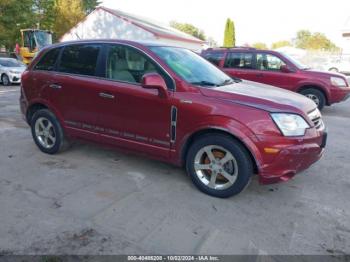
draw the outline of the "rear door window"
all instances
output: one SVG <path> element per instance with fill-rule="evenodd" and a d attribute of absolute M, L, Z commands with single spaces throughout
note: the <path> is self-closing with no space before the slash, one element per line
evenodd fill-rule
<path fill-rule="evenodd" d="M 55 65 L 61 48 L 56 48 L 51 50 L 50 50 L 45 54 L 43 56 L 33 69 L 35 70 L 39 70 L 52 71 L 55 69 Z"/>
<path fill-rule="evenodd" d="M 248 69 L 253 69 L 253 57 L 254 57 L 253 53 L 243 52 L 232 52 L 227 55 L 224 66 L 226 68 Z"/>
<path fill-rule="evenodd" d="M 223 59 L 224 55 L 224 53 L 222 52 L 210 52 L 206 53 L 202 56 L 205 58 L 210 62 L 217 66 L 219 66 L 222 59 Z"/>
<path fill-rule="evenodd" d="M 65 47 L 62 53 L 61 59 L 58 71 L 66 73 L 82 75 L 96 76 L 96 67 L 99 54 L 101 49 L 101 45 L 97 44 L 84 44 L 82 45 L 73 45 Z"/>

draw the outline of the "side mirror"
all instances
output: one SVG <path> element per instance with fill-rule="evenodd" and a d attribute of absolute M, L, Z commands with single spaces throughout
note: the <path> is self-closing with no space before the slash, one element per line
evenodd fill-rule
<path fill-rule="evenodd" d="M 290 69 L 289 66 L 285 65 L 281 65 L 280 70 L 281 72 L 286 73 L 290 73 L 294 71 Z"/>
<path fill-rule="evenodd" d="M 157 89 L 159 93 L 159 96 L 163 98 L 167 98 L 168 97 L 168 93 L 167 86 L 162 76 L 157 73 L 145 73 L 147 74 L 143 75 L 141 83 L 143 88 L 150 89 Z"/>

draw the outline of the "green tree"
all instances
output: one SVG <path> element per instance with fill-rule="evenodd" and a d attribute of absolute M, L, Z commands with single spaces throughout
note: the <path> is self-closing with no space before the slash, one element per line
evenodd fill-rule
<path fill-rule="evenodd" d="M 84 13 L 87 14 L 88 14 L 95 10 L 96 7 L 101 4 L 101 1 L 97 0 L 82 0 L 83 8 Z"/>
<path fill-rule="evenodd" d="M 6 49 L 12 51 L 15 46 L 16 42 L 20 43 L 20 29 L 24 28 L 28 28 L 32 27 L 36 25 L 35 17 L 33 15 L 33 0 L 24 0 L 20 1 L 16 0 L 1 0 L 0 3 L 0 46 L 5 46 Z"/>
<path fill-rule="evenodd" d="M 35 19 L 37 27 L 41 29 L 50 30 L 52 30 L 55 22 L 55 0 L 33 0 L 33 7 L 32 7 L 34 19 Z"/>
<path fill-rule="evenodd" d="M 55 13 L 55 21 L 53 26 L 53 30 L 57 39 L 58 39 L 70 29 L 83 19 L 85 15 L 84 13 L 82 1 L 80 0 L 55 0 L 55 5 L 54 9 Z"/>
<path fill-rule="evenodd" d="M 200 39 L 204 41 L 206 40 L 206 37 L 204 31 L 198 28 L 191 24 L 187 23 L 180 23 L 175 21 L 171 21 L 170 24 L 170 26 L 178 30 L 193 36 Z"/>
<path fill-rule="evenodd" d="M 223 46 L 226 47 L 234 47 L 235 45 L 236 40 L 235 35 L 235 27 L 234 22 L 230 19 L 228 18 L 226 21 L 225 29 L 224 34 L 224 41 Z"/>
<path fill-rule="evenodd" d="M 54 31 L 54 38 L 58 39 L 71 28 L 84 18 L 84 16 L 96 8 L 96 6 L 100 4 L 100 0 L 16 0 L 0 0 L 0 47 L 5 46 L 7 50 L 13 50 L 16 43 L 20 43 L 21 38 L 20 33 L 20 29 L 31 28 L 37 28 Z"/>
<path fill-rule="evenodd" d="M 339 51 L 339 47 L 338 47 L 330 40 L 323 34 L 318 32 L 313 33 L 308 30 L 301 30 L 297 32 L 296 41 L 296 47 L 298 48 L 310 50 L 314 50 L 333 51 Z"/>
<path fill-rule="evenodd" d="M 296 47 L 304 49 L 307 49 L 308 47 L 309 42 L 312 37 L 312 35 L 310 31 L 308 30 L 301 30 L 297 32 L 296 41 L 295 39 L 296 45 Z"/>
<path fill-rule="evenodd" d="M 277 49 L 281 47 L 290 46 L 292 46 L 291 42 L 286 40 L 281 40 L 283 41 L 279 41 L 272 43 L 272 44 L 271 48 L 273 49 Z"/>
<path fill-rule="evenodd" d="M 252 44 L 252 48 L 253 47 L 257 49 L 262 49 L 263 50 L 268 49 L 267 45 L 265 43 L 259 42 L 255 42 L 257 43 Z"/>

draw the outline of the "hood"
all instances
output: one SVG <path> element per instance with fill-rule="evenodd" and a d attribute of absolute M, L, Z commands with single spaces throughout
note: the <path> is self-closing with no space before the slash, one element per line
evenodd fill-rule
<path fill-rule="evenodd" d="M 3 68 L 7 71 L 15 71 L 21 73 L 23 73 L 26 69 L 26 67 L 5 67 Z"/>
<path fill-rule="evenodd" d="M 308 74 L 319 77 L 329 78 L 333 76 L 336 77 L 340 77 L 344 78 L 345 76 L 343 74 L 335 72 L 331 72 L 322 70 L 312 69 L 304 69 L 303 71 Z"/>
<path fill-rule="evenodd" d="M 306 114 L 316 108 L 316 104 L 311 100 L 303 96 L 293 92 L 272 86 L 249 81 L 243 80 L 241 82 L 235 83 L 229 85 L 210 88 L 200 88 L 201 91 L 204 96 L 219 98 L 225 100 L 265 110 L 271 112 L 293 112 L 297 113 L 301 110 Z"/>

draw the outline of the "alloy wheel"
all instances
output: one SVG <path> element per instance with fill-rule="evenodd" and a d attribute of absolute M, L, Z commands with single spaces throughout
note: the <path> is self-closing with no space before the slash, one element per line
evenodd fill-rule
<path fill-rule="evenodd" d="M 195 172 L 200 181 L 204 184 L 210 188 L 217 190 L 222 190 L 226 189 L 230 187 L 234 184 L 237 179 L 238 175 L 238 166 L 237 161 L 230 151 L 220 146 L 214 145 L 208 145 L 199 150 L 196 155 L 194 161 L 194 166 Z"/>
<path fill-rule="evenodd" d="M 305 94 L 305 96 L 314 101 L 317 106 L 319 106 L 320 102 L 319 98 L 315 95 L 313 94 Z"/>
<path fill-rule="evenodd" d="M 56 141 L 56 135 L 54 127 L 50 120 L 44 117 L 41 117 L 36 120 L 35 125 L 35 135 L 40 144 L 45 148 L 48 149 L 52 148 L 55 145 Z"/>

